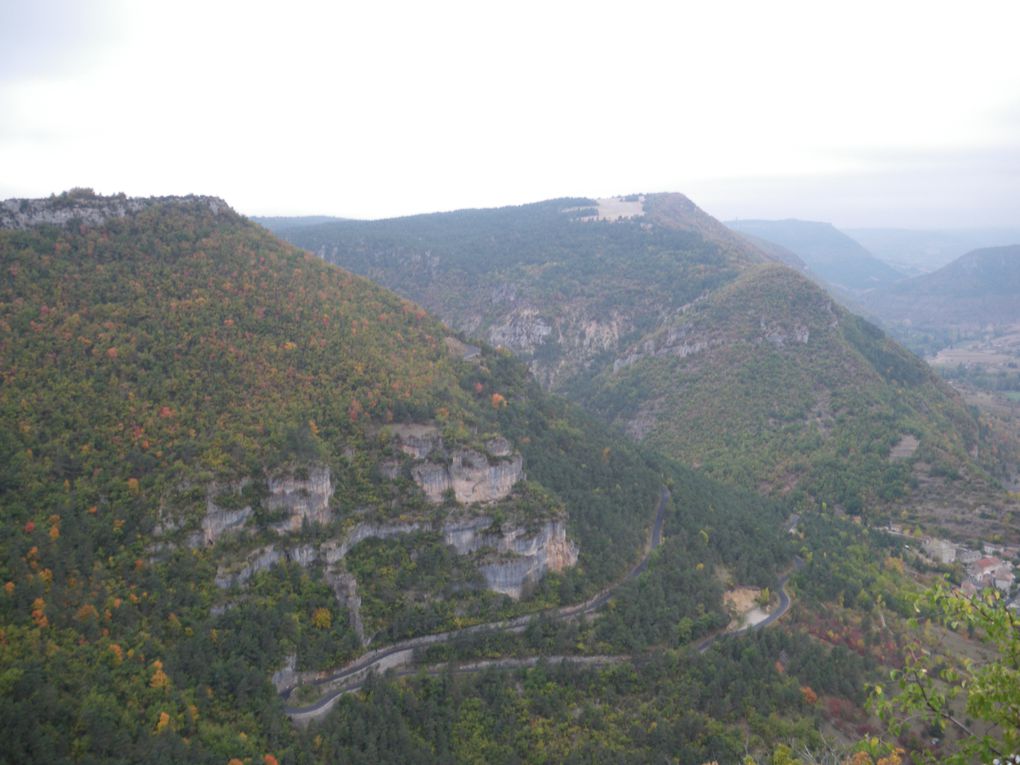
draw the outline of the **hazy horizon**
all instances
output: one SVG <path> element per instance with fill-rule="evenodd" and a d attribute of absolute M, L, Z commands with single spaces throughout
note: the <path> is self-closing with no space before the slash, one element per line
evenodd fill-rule
<path fill-rule="evenodd" d="M 828 221 L 840 227 L 973 228 L 1017 226 L 1020 206 L 1020 68 L 1014 64 L 1012 33 L 1020 13 L 1010 2 L 978 2 L 962 15 L 955 6 L 913 2 L 835 8 L 802 1 L 770 6 L 747 2 L 681 7 L 642 2 L 624 8 L 608 3 L 517 4 L 510 10 L 453 2 L 323 8 L 307 1 L 287 5 L 183 2 L 168 6 L 109 0 L 83 5 L 72 0 L 13 0 L 0 10 L 0 198 L 45 196 L 77 186 L 130 195 L 213 194 L 251 215 L 328 215 L 369 219 L 457 209 L 520 204 L 564 196 L 606 197 L 638 192 L 679 191 L 717 218 L 793 218 Z"/>

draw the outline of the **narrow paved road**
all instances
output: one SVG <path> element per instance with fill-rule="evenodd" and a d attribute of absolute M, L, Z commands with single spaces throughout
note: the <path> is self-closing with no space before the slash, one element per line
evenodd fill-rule
<path fill-rule="evenodd" d="M 791 603 L 790 595 L 786 589 L 786 585 L 791 575 L 803 567 L 804 561 L 799 556 L 794 559 L 794 569 L 781 577 L 778 582 L 780 586 L 778 607 L 763 620 L 753 625 L 746 626 L 712 635 L 704 639 L 696 646 L 699 653 L 704 653 L 717 641 L 723 638 L 759 630 L 769 626 L 783 616 L 789 610 Z"/>
<path fill-rule="evenodd" d="M 496 622 L 406 640 L 368 653 L 333 674 L 305 684 L 328 688 L 327 692 L 315 703 L 305 706 L 285 706 L 284 711 L 295 723 L 304 724 L 324 716 L 342 695 L 360 689 L 371 672 L 393 669 L 397 677 L 419 674 L 438 675 L 448 671 L 458 674 L 477 672 L 492 668 L 508 669 L 534 666 L 541 662 L 575 664 L 585 666 L 604 666 L 631 660 L 630 655 L 589 657 L 581 656 L 531 657 L 507 659 L 483 660 L 452 665 L 443 664 L 420 667 L 413 666 L 413 652 L 416 648 L 449 641 L 458 637 L 481 632 L 522 631 L 532 622 L 540 618 L 569 619 L 594 612 L 605 604 L 620 585 L 638 576 L 646 570 L 653 550 L 661 544 L 665 509 L 670 497 L 668 490 L 663 488 L 660 493 L 655 517 L 644 554 L 639 562 L 620 580 L 583 603 Z M 790 609 L 791 601 L 786 585 L 790 576 L 805 564 L 799 557 L 794 560 L 794 569 L 779 579 L 779 606 L 764 620 L 752 626 L 715 634 L 701 641 L 695 648 L 703 654 L 719 639 L 765 628 L 783 616 Z M 293 686 L 279 693 L 285 700 L 289 699 Z"/>
<path fill-rule="evenodd" d="M 424 675 L 433 677 L 448 674 L 460 675 L 477 673 L 492 669 L 508 670 L 534 667 L 542 663 L 552 666 L 565 664 L 584 667 L 604 667 L 633 660 L 633 656 L 628 655 L 576 656 L 554 655 L 468 661 L 457 663 L 446 663 L 427 665 L 411 665 L 392 670 L 392 677 L 404 677 Z M 345 684 L 331 692 L 328 697 L 311 706 L 299 708 L 285 708 L 286 712 L 294 723 L 304 725 L 325 715 L 337 700 L 345 694 L 360 690 L 371 675 L 369 673 Z"/>
<path fill-rule="evenodd" d="M 660 491 L 655 516 L 642 558 L 623 578 L 582 603 L 539 612 L 497 622 L 476 625 L 466 628 L 408 639 L 367 653 L 329 676 L 309 681 L 303 685 L 329 687 L 329 692 L 310 706 L 285 706 L 285 712 L 295 720 L 307 720 L 325 713 L 337 697 L 361 686 L 370 671 L 380 671 L 405 665 L 411 661 L 414 649 L 445 642 L 471 634 L 505 631 L 514 632 L 522 631 L 531 623 L 541 618 L 549 618 L 557 620 L 576 618 L 593 612 L 605 605 L 620 585 L 637 577 L 646 570 L 653 550 L 661 544 L 665 510 L 671 495 L 664 486 Z M 294 690 L 293 686 L 281 690 L 280 695 L 286 702 Z"/>

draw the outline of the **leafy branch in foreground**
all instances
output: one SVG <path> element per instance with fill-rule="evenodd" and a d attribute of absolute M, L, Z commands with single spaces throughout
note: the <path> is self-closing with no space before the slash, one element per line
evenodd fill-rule
<path fill-rule="evenodd" d="M 891 675 L 900 692 L 888 696 L 880 685 L 874 688 L 870 702 L 894 735 L 899 735 L 908 725 L 925 724 L 931 732 L 952 731 L 956 741 L 949 752 L 939 753 L 937 761 L 945 763 L 991 762 L 1020 751 L 1020 621 L 1015 613 L 1006 607 L 999 593 L 994 591 L 972 597 L 950 591 L 942 583 L 927 592 L 917 604 L 917 612 L 931 617 L 953 630 L 964 628 L 993 650 L 994 658 L 981 663 L 963 656 L 956 659 L 928 650 L 919 642 L 907 651 L 904 667 Z M 916 752 L 921 761 L 936 761 L 932 752 Z M 919 626 L 916 617 L 911 625 Z"/>

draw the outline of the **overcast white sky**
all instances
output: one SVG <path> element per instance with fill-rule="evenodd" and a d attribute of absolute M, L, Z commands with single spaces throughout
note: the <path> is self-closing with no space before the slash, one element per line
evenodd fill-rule
<path fill-rule="evenodd" d="M 911 226 L 1020 225 L 1020 3 L 1010 1 L 696 2 L 366 1 L 217 2 L 213 0 L 0 0 L 0 198 L 48 195 L 77 185 L 133 195 L 200 193 L 221 196 L 242 213 L 379 217 L 447 209 L 514 204 L 567 195 L 604 196 L 643 191 L 683 191 L 716 217 L 796 217 L 831 221 L 843 226 L 888 225 Z"/>

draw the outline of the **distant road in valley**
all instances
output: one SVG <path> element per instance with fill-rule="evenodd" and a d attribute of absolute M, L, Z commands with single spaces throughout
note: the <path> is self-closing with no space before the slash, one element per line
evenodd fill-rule
<path fill-rule="evenodd" d="M 647 569 L 653 551 L 661 544 L 665 512 L 671 494 L 663 487 L 659 495 L 655 516 L 642 558 L 623 578 L 582 603 L 527 615 L 508 620 L 471 626 L 466 628 L 408 639 L 367 653 L 341 669 L 325 677 L 311 679 L 301 685 L 321 687 L 326 691 L 315 703 L 304 706 L 285 705 L 284 711 L 295 723 L 304 725 L 325 715 L 342 695 L 360 689 L 371 674 L 392 670 L 397 677 L 423 673 L 430 675 L 475 673 L 494 668 L 509 669 L 535 666 L 542 663 L 600 667 L 632 660 L 630 655 L 608 656 L 565 656 L 510 658 L 424 666 L 414 666 L 414 649 L 442 643 L 473 634 L 497 632 L 521 632 L 531 623 L 542 618 L 561 620 L 576 618 L 592 613 L 603 607 L 622 584 L 637 577 Z M 783 616 L 792 604 L 785 586 L 791 572 L 780 578 L 779 606 L 764 620 L 755 625 L 710 636 L 697 645 L 697 650 L 703 654 L 715 642 L 721 638 L 767 627 Z M 281 691 L 280 696 L 287 702 L 294 689 L 293 685 Z M 803 560 L 796 558 L 793 571 L 802 568 Z"/>
<path fill-rule="evenodd" d="M 543 618 L 558 620 L 577 618 L 596 611 L 606 604 L 620 585 L 637 577 L 646 570 L 652 553 L 661 543 L 666 508 L 671 495 L 664 486 L 660 491 L 652 527 L 641 558 L 623 578 L 582 603 L 521 616 L 513 619 L 477 625 L 456 630 L 408 639 L 367 653 L 329 676 L 310 680 L 303 685 L 329 688 L 329 692 L 310 706 L 285 706 L 285 712 L 295 721 L 305 721 L 319 717 L 329 709 L 340 695 L 358 689 L 370 673 L 405 666 L 413 662 L 413 653 L 415 649 L 446 642 L 469 635 L 492 632 L 520 632 L 533 622 Z M 280 695 L 286 702 L 294 689 L 293 685 L 281 691 Z M 573 660 L 587 657 L 570 657 L 573 664 Z"/>
<path fill-rule="evenodd" d="M 697 644 L 698 653 L 704 653 L 716 642 L 720 639 L 766 628 L 782 617 L 789 610 L 791 603 L 791 598 L 786 588 L 789 577 L 804 566 L 804 560 L 797 556 L 794 562 L 794 569 L 780 578 L 779 602 L 776 609 L 769 613 L 767 617 L 758 623 L 741 627 L 709 636 Z"/>

